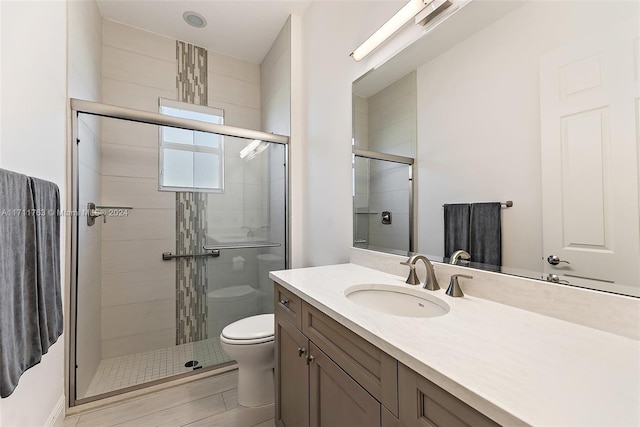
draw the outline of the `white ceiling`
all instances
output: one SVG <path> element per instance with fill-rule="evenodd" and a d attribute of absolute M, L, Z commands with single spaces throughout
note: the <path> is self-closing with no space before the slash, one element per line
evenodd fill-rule
<path fill-rule="evenodd" d="M 257 64 L 261 63 L 290 14 L 304 12 L 312 1 L 306 0 L 276 1 L 272 0 L 211 0 L 207 1 L 187 0 L 98 0 L 99 7 L 104 18 L 113 20 L 203 47 L 213 51 Z M 208 23 L 205 28 L 196 28 L 189 25 L 182 19 L 184 11 L 194 11 L 205 17 Z"/>

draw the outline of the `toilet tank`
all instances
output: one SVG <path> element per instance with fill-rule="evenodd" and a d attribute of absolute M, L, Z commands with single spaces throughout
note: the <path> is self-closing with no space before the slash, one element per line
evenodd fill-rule
<path fill-rule="evenodd" d="M 258 279 L 260 298 L 260 307 L 262 312 L 267 313 L 272 313 L 274 308 L 273 305 L 273 282 L 269 277 L 269 271 L 281 270 L 285 268 L 284 258 L 282 256 L 271 254 L 262 254 L 257 256 L 258 262 L 258 271 L 259 279 Z"/>

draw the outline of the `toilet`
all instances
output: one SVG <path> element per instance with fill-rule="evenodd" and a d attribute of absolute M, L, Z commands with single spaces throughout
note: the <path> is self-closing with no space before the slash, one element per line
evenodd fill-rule
<path fill-rule="evenodd" d="M 230 358 L 235 360 L 238 364 L 238 393 L 237 398 L 238 404 L 247 407 L 263 406 L 274 402 L 274 314 L 261 314 L 236 321 L 224 327 L 220 336 L 220 340 L 222 348 Z"/>

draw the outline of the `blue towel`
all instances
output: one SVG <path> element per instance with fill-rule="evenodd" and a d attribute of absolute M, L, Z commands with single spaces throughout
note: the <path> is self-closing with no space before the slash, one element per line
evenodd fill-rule
<path fill-rule="evenodd" d="M 59 208 L 59 191 L 55 184 L 0 169 L 0 397 L 5 398 L 13 393 L 23 372 L 40 362 L 42 357 L 61 334 L 63 325 L 60 280 L 60 226 L 57 212 Z"/>

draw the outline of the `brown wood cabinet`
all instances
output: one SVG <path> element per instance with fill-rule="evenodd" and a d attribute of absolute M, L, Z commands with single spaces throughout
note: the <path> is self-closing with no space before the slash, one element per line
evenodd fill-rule
<path fill-rule="evenodd" d="M 277 426 L 293 427 L 309 425 L 309 378 L 307 361 L 308 351 L 308 339 L 276 310 L 275 339 L 275 367 L 276 389 L 275 400 L 276 412 L 275 417 Z"/>
<path fill-rule="evenodd" d="M 432 427 L 436 426 L 459 427 L 495 427 L 499 425 L 457 398 L 402 364 L 399 365 L 400 421 L 407 427 Z"/>
<path fill-rule="evenodd" d="M 361 337 L 287 290 L 276 284 L 275 301 L 275 320 L 276 362 L 275 366 L 276 400 L 275 425 L 282 427 L 461 427 L 465 426 L 492 427 L 499 425 L 482 414 L 402 364 Z"/>
<path fill-rule="evenodd" d="M 276 425 L 286 427 L 330 427 L 381 426 L 381 405 L 355 381 L 293 325 L 281 316 L 276 315 L 276 363 L 275 367 L 276 383 Z"/>
<path fill-rule="evenodd" d="M 334 361 L 362 387 L 396 416 L 398 415 L 397 375 L 397 361 L 392 357 L 322 312 L 316 308 L 303 301 L 302 318 L 302 332 Z"/>
<path fill-rule="evenodd" d="M 376 400 L 314 344 L 310 342 L 310 361 L 309 365 L 310 385 L 310 427 L 332 427 L 381 426 L 381 404 Z"/>

